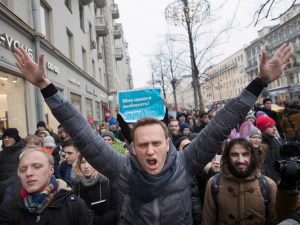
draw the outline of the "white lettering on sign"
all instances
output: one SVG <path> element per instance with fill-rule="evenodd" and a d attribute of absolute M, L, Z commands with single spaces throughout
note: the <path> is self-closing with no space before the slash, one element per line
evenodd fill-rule
<path fill-rule="evenodd" d="M 20 46 L 24 48 L 27 53 L 28 53 L 31 58 L 33 58 L 33 50 L 29 48 L 23 44 L 18 41 L 19 40 L 14 40 L 13 37 L 9 37 L 7 34 L 3 33 L 4 34 L 0 34 L 0 45 L 1 45 L 5 46 L 11 50 L 14 50 L 14 48 L 20 45 Z"/>
<path fill-rule="evenodd" d="M 61 73 L 60 72 L 58 67 L 53 65 L 51 62 L 47 62 L 46 65 L 47 68 L 57 74 Z"/>
<path fill-rule="evenodd" d="M 68 76 L 68 81 L 78 86 L 80 86 L 80 81 L 78 81 L 74 78 L 70 76 Z"/>

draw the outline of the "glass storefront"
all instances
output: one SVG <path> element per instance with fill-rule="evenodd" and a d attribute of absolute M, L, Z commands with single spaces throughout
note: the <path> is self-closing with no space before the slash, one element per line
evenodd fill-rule
<path fill-rule="evenodd" d="M 87 99 L 86 97 L 86 108 L 85 106 L 86 110 L 86 112 L 87 120 L 89 118 L 93 118 L 94 120 L 93 115 L 92 100 L 91 99 Z"/>
<path fill-rule="evenodd" d="M 70 94 L 71 100 L 71 102 L 76 109 L 80 112 L 82 112 L 81 109 L 81 96 L 73 93 Z"/>
<path fill-rule="evenodd" d="M 0 71 L 0 128 L 12 128 L 14 127 L 18 129 L 21 137 L 25 137 L 27 134 L 27 121 L 26 110 L 25 87 L 25 82 L 23 78 L 15 76 L 5 72 Z"/>

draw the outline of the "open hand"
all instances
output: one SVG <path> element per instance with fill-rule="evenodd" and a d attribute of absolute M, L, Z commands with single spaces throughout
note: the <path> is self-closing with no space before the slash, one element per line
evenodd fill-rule
<path fill-rule="evenodd" d="M 44 70 L 44 56 L 42 53 L 39 57 L 39 64 L 35 63 L 33 60 L 24 49 L 20 46 L 19 46 L 14 49 L 14 56 L 16 60 L 16 65 L 20 70 L 24 76 L 29 82 L 38 87 L 42 89 L 46 87 L 51 82 L 45 77 Z"/>
<path fill-rule="evenodd" d="M 290 64 L 289 60 L 293 54 L 292 54 L 291 50 L 291 46 L 290 46 L 285 43 L 281 46 L 281 47 L 277 49 L 273 57 L 268 61 L 267 60 L 267 56 L 265 51 L 262 52 L 262 57 L 260 67 L 260 73 L 259 77 L 266 83 L 268 84 L 274 81 L 279 78 L 281 74 L 283 74 L 284 69 Z"/>

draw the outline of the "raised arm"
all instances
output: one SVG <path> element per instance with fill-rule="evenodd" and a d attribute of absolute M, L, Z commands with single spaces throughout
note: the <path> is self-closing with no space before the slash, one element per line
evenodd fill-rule
<path fill-rule="evenodd" d="M 193 173 L 202 170 L 207 163 L 210 162 L 219 149 L 222 143 L 227 137 L 232 129 L 243 119 L 244 119 L 248 112 L 255 102 L 263 89 L 270 83 L 279 78 L 281 74 L 283 74 L 284 70 L 289 64 L 289 59 L 292 55 L 291 48 L 287 44 L 283 44 L 275 53 L 273 57 L 268 62 L 267 59 L 266 52 L 263 52 L 259 76 L 246 87 L 238 97 L 232 99 L 220 110 L 216 114 L 208 124 L 189 145 L 183 152 L 184 161 L 186 162 L 186 166 L 192 174 Z"/>
<path fill-rule="evenodd" d="M 16 47 L 14 55 L 17 61 L 16 64 L 28 81 L 34 85 L 40 88 L 43 95 L 54 116 L 62 125 L 71 136 L 80 152 L 92 166 L 106 176 L 111 180 L 114 180 L 127 161 L 127 158 L 118 153 L 99 136 L 92 129 L 85 118 L 74 107 L 70 102 L 66 100 L 51 82 L 45 77 L 44 70 L 44 59 L 43 55 L 40 56 L 39 64 L 35 63 L 22 47 Z"/>

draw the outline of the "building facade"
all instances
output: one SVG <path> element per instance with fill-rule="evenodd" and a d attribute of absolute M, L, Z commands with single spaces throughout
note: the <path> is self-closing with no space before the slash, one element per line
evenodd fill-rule
<path fill-rule="evenodd" d="M 269 87 L 263 93 L 262 97 L 271 97 L 274 103 L 281 104 L 296 100 L 300 97 L 300 63 L 300 5 L 297 4 L 292 8 L 285 15 L 280 18 L 280 22 L 278 25 L 264 28 L 258 32 L 258 38 L 245 48 L 247 59 L 245 71 L 250 80 L 251 79 L 258 75 L 259 71 L 258 65 L 260 64 L 261 56 L 261 52 L 265 49 L 269 57 L 273 56 L 276 49 L 280 47 L 283 43 L 287 43 L 293 46 L 294 50 L 294 55 L 291 61 L 291 65 L 286 69 L 284 74 L 277 80 L 269 85 Z"/>
<path fill-rule="evenodd" d="M 29 133 L 33 133 L 36 129 L 36 123 L 40 120 L 45 120 L 48 125 L 56 131 L 57 122 L 46 105 L 43 101 L 39 91 L 25 80 L 16 66 L 12 52 L 15 46 L 20 45 L 28 52 L 35 61 L 42 52 L 45 56 L 45 74 L 58 88 L 65 97 L 90 121 L 96 121 L 104 119 L 109 110 L 113 112 L 117 101 L 117 91 L 133 89 L 128 51 L 121 24 L 116 22 L 119 17 L 118 5 L 111 0 L 67 0 L 63 1 L 55 0 L 51 1 L 29 0 L 20 1 L 14 0 L 0 0 L 0 122 L 0 127 L 17 127 L 23 137 Z"/>
<path fill-rule="evenodd" d="M 294 55 L 291 61 L 291 65 L 286 69 L 284 74 L 277 80 L 269 85 L 263 92 L 259 101 L 261 102 L 264 97 L 268 97 L 272 98 L 273 102 L 279 105 L 291 101 L 300 100 L 300 5 L 298 3 L 280 18 L 280 24 L 273 26 L 264 28 L 258 32 L 258 38 L 253 41 L 243 49 L 242 49 L 220 62 L 213 65 L 206 69 L 201 82 L 201 89 L 204 103 L 206 110 L 211 108 L 216 110 L 221 107 L 231 98 L 238 95 L 245 86 L 259 74 L 259 70 L 258 66 L 260 63 L 262 50 L 266 49 L 268 57 L 273 56 L 276 49 L 280 47 L 283 43 L 287 43 L 293 46 L 294 50 Z M 187 84 L 183 95 L 187 96 L 191 96 L 193 92 L 193 87 L 189 84 Z M 194 105 L 194 98 L 185 98 L 185 106 Z"/>

